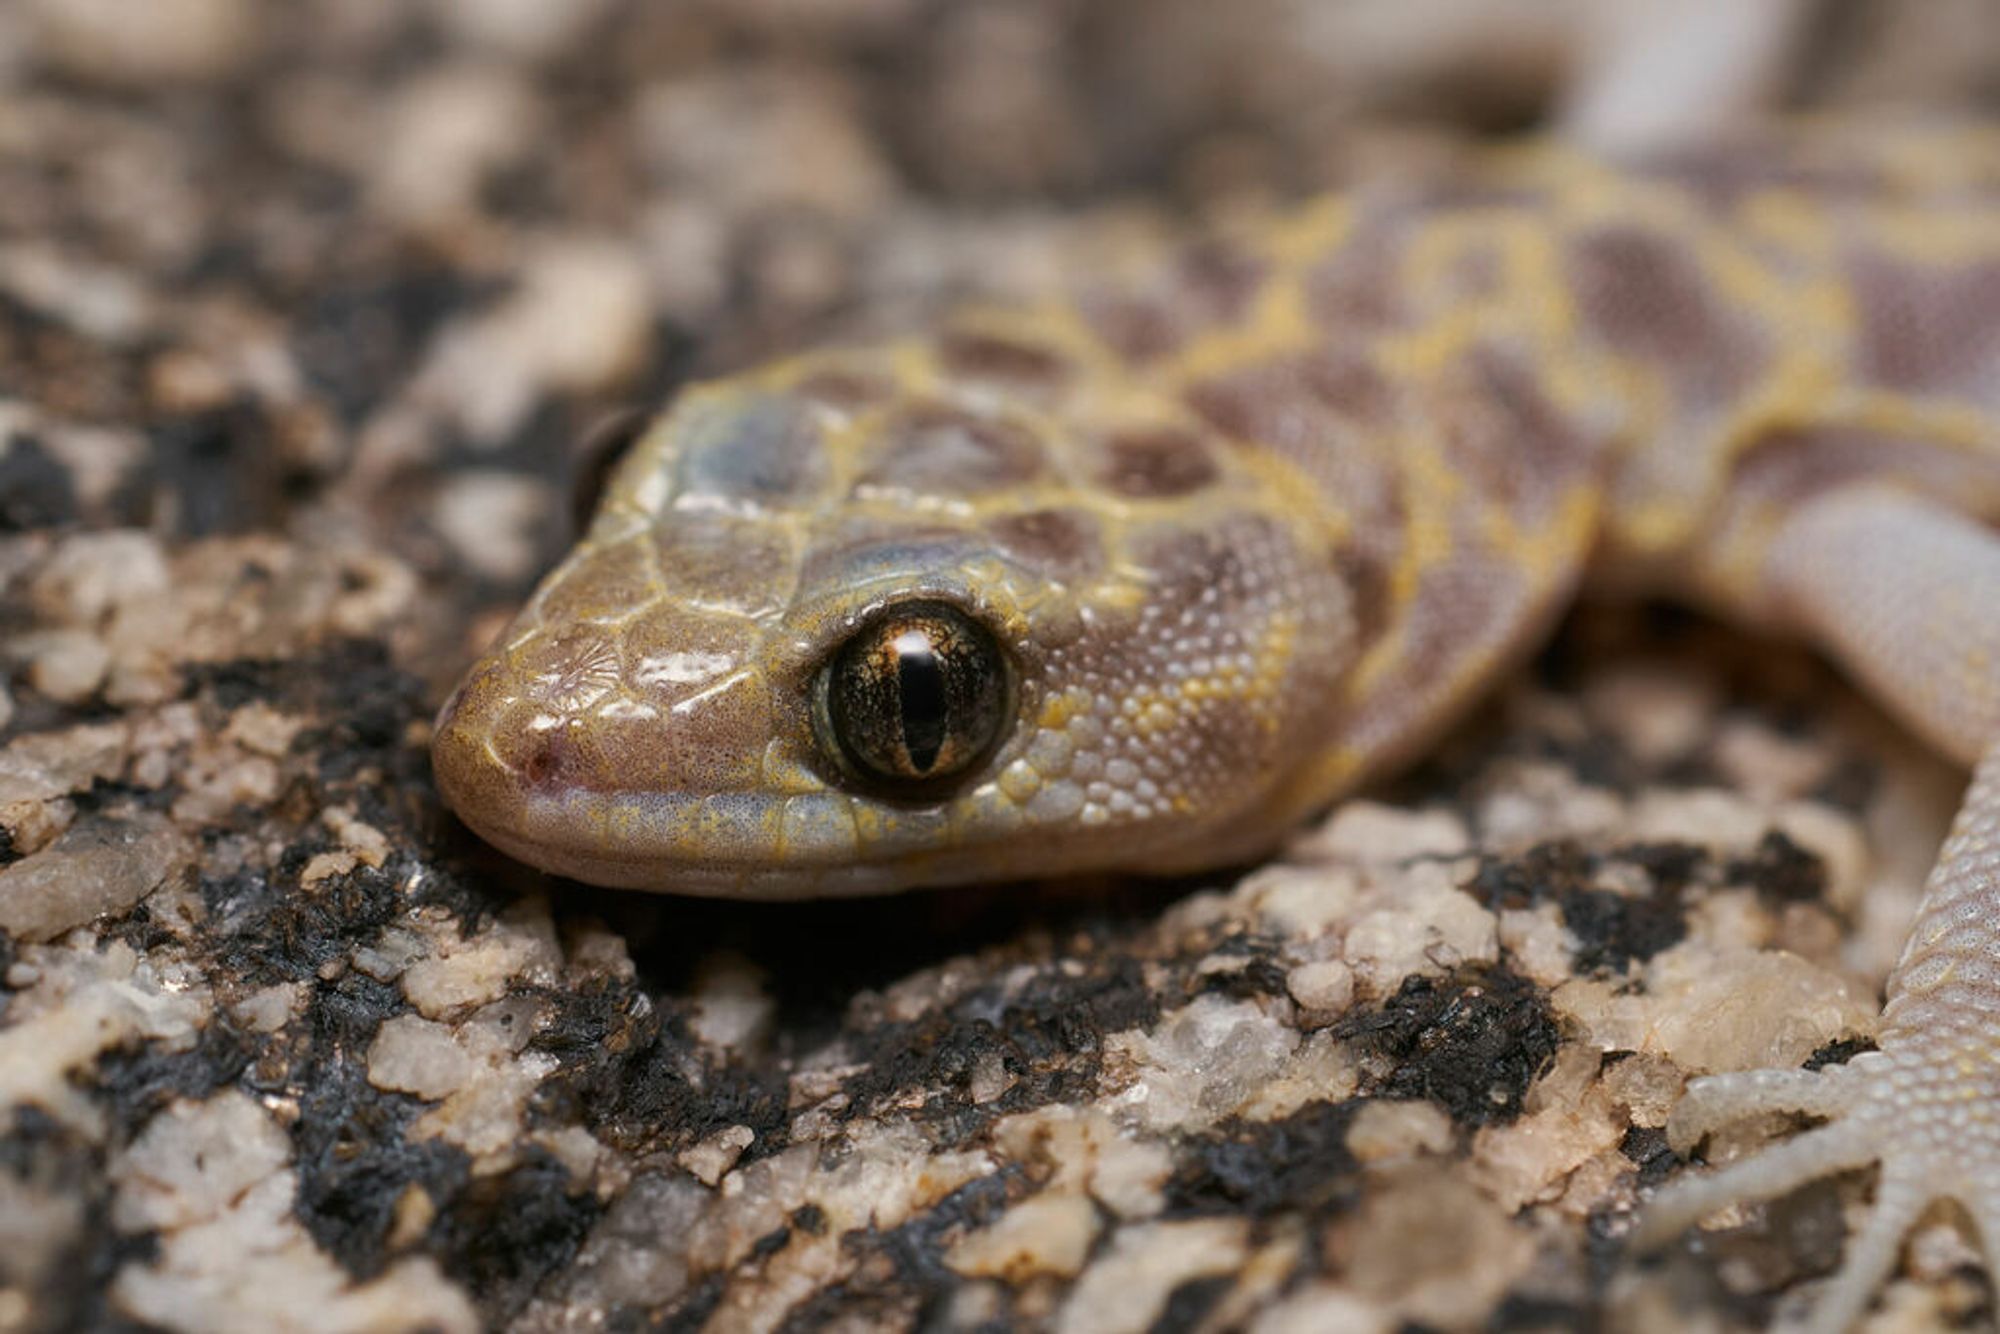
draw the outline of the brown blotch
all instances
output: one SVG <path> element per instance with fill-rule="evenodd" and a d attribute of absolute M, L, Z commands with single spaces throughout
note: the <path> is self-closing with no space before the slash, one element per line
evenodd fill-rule
<path fill-rule="evenodd" d="M 1344 424 L 1328 410 L 1304 369 L 1304 359 L 1293 357 L 1242 367 L 1189 386 L 1184 398 L 1191 409 L 1224 437 L 1236 442 L 1260 444 L 1304 460 L 1324 450 L 1329 433 Z"/>
<path fill-rule="evenodd" d="M 1713 294 L 1709 280 L 1685 242 L 1630 226 L 1605 227 L 1579 238 L 1566 261 L 1586 326 L 1615 352 L 1661 367 L 1683 408 L 1704 409 L 1727 405 L 1752 380 L 1761 357 L 1764 342 Z"/>
<path fill-rule="evenodd" d="M 1593 466 L 1604 440 L 1588 437 L 1575 422 L 1562 415 L 1520 358 L 1490 345 L 1479 345 L 1453 368 L 1441 390 L 1431 397 L 1448 463 L 1482 495 L 1496 499 L 1508 510 L 1532 522 L 1547 517 L 1555 500 Z"/>
<path fill-rule="evenodd" d="M 1394 411 L 1394 390 L 1378 368 L 1357 349 L 1345 346 L 1331 346 L 1305 356 L 1300 367 L 1305 385 L 1319 402 L 1340 415 L 1361 426 L 1385 426 Z"/>
<path fill-rule="evenodd" d="M 887 426 L 877 454 L 857 479 L 857 486 L 883 487 L 931 495 L 974 494 L 1026 483 L 1038 476 L 1046 464 L 1041 446 L 1033 434 L 1019 423 L 977 415 L 943 403 L 926 403 L 910 409 Z"/>
<path fill-rule="evenodd" d="M 1185 397 L 1190 408 L 1227 439 L 1240 442 L 1254 442 L 1264 438 L 1264 430 L 1272 424 L 1267 413 L 1263 381 L 1268 380 L 1268 372 L 1262 367 L 1196 383 L 1187 390 Z"/>
<path fill-rule="evenodd" d="M 1381 553 L 1362 544 L 1355 544 L 1338 551 L 1334 559 L 1335 568 L 1349 595 L 1355 642 L 1364 648 L 1374 645 L 1388 627 L 1391 604 L 1387 562 Z"/>
<path fill-rule="evenodd" d="M 1076 577 L 1098 568 L 1103 561 L 1098 525 L 1088 516 L 1073 510 L 1038 510 L 1004 517 L 993 522 L 988 529 L 1006 556 L 1053 577 Z"/>
<path fill-rule="evenodd" d="M 1680 245 L 1635 227 L 1608 227 L 1580 237 L 1569 260 L 1585 316 L 1595 330 L 1618 351 L 1677 361 L 1698 350 L 1715 325 L 1705 276 Z"/>
<path fill-rule="evenodd" d="M 1401 610 L 1405 626 L 1404 661 L 1434 688 L 1453 676 L 1452 665 L 1472 655 L 1491 652 L 1493 647 L 1524 628 L 1522 614 L 1528 603 L 1529 586 L 1523 574 L 1505 562 L 1469 556 L 1427 571 L 1419 582 L 1415 597 Z M 1411 694 L 1421 696 L 1421 688 Z"/>
<path fill-rule="evenodd" d="M 1395 252 L 1391 240 L 1376 233 L 1365 233 L 1339 249 L 1307 274 L 1304 280 L 1306 308 L 1320 325 L 1337 334 L 1384 332 L 1398 325 L 1401 313 Z"/>
<path fill-rule="evenodd" d="M 1142 365 L 1165 357 L 1213 330 L 1242 323 L 1267 277 L 1267 262 L 1215 238 L 1186 248 L 1170 265 L 1143 284 L 1087 291 L 1078 308 L 1097 336 L 1121 358 Z"/>
<path fill-rule="evenodd" d="M 1174 276 L 1188 307 L 1208 324 L 1231 324 L 1240 322 L 1247 314 L 1266 277 L 1269 267 L 1263 259 L 1236 249 L 1219 240 L 1213 239 L 1193 245 L 1181 256 Z"/>
<path fill-rule="evenodd" d="M 854 369 L 827 369 L 812 373 L 797 384 L 797 392 L 802 396 L 834 408 L 851 411 L 875 406 L 890 399 L 896 393 L 894 382 L 884 376 Z"/>
<path fill-rule="evenodd" d="M 1171 426 L 1134 428 L 1109 436 L 1101 442 L 1102 460 L 1097 475 L 1098 482 L 1116 495 L 1137 499 L 1171 498 L 1186 495 L 1213 484 L 1220 474 L 1206 444 L 1191 432 Z"/>
<path fill-rule="evenodd" d="M 1286 595 L 1273 581 L 1289 576 L 1280 572 L 1294 565 L 1296 545 L 1292 536 L 1270 517 L 1250 512 L 1227 512 L 1211 523 L 1191 526 L 1167 520 L 1139 529 L 1129 542 L 1136 562 L 1151 572 L 1152 612 L 1170 621 L 1188 609 L 1213 604 L 1231 609 L 1231 624 L 1240 626 L 1255 605 L 1282 603 Z"/>
<path fill-rule="evenodd" d="M 1860 319 L 1861 373 L 1871 381 L 1897 391 L 1959 395 L 1983 406 L 2000 407 L 2000 262 L 1990 261 L 1957 267 L 1911 265 L 1865 250 L 1848 261 Z"/>
<path fill-rule="evenodd" d="M 1668 149 L 1652 155 L 1641 167 L 1641 174 L 1683 188 L 1717 211 L 1736 208 L 1749 196 L 1773 191 L 1799 194 L 1823 206 L 1840 200 L 1878 196 L 1884 187 L 1883 173 L 1865 151 L 1857 155 L 1852 144 L 1829 156 L 1809 156 L 1811 145 L 1794 140 L 1779 145 L 1766 135 L 1744 133 Z"/>
<path fill-rule="evenodd" d="M 1186 336 L 1170 302 L 1155 294 L 1124 292 L 1099 292 L 1087 294 L 1079 304 L 1080 313 L 1099 339 L 1123 360 L 1141 365 L 1166 357 L 1182 345 Z"/>
<path fill-rule="evenodd" d="M 1070 364 L 1056 352 L 1018 340 L 969 330 L 949 330 L 941 338 L 938 351 L 941 363 L 947 374 L 975 379 L 998 381 L 1025 388 L 1053 389 L 1069 378 Z"/>
<path fill-rule="evenodd" d="M 1323 350 L 1297 358 L 1242 368 L 1192 386 L 1185 396 L 1189 406 L 1241 451 L 1263 450 L 1287 462 L 1316 487 L 1330 509 L 1344 513 L 1375 547 L 1394 547 L 1403 528 L 1399 469 L 1388 434 L 1400 416 L 1399 391 L 1354 351 Z"/>
<path fill-rule="evenodd" d="M 1184 394 L 1188 406 L 1230 443 L 1240 448 L 1267 450 L 1291 462 L 1322 487 L 1330 500 L 1342 501 L 1338 487 L 1342 478 L 1352 471 L 1358 451 L 1365 452 L 1365 434 L 1327 405 L 1306 369 L 1307 359 L 1293 358 L 1244 367 L 1193 385 Z"/>

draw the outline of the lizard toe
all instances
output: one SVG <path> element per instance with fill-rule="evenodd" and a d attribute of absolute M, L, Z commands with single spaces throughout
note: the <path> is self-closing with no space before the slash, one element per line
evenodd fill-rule
<path fill-rule="evenodd" d="M 1881 1050 L 1821 1071 L 1758 1071 L 1696 1079 L 1668 1125 L 1669 1140 L 1684 1152 L 1716 1128 L 1750 1115 L 1790 1110 L 1825 1118 L 1824 1124 L 1709 1173 L 1682 1177 L 1660 1190 L 1649 1203 L 1633 1240 L 1640 1249 L 1656 1248 L 1699 1220 L 1725 1208 L 1771 1199 L 1818 1178 L 1874 1164 L 1880 1171 L 1868 1220 L 1848 1243 L 1839 1269 L 1814 1299 L 1801 1327 L 1813 1334 L 1841 1334 L 1854 1325 L 1893 1270 L 1909 1230 L 1933 1203 L 1957 1201 L 1977 1225 L 1990 1268 L 2000 1249 L 2000 1074 L 1985 1043 L 1949 1046 L 1888 1033 Z"/>

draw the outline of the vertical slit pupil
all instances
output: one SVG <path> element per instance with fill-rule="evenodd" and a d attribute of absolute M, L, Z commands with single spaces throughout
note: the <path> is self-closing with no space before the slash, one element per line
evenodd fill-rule
<path fill-rule="evenodd" d="M 947 740 L 950 719 L 944 668 L 930 636 L 920 629 L 910 629 L 897 636 L 892 644 L 896 657 L 902 739 L 912 767 L 918 774 L 926 774 L 933 768 Z"/>

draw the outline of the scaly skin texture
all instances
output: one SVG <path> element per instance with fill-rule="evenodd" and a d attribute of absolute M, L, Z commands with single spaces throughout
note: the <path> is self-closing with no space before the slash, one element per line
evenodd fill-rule
<path fill-rule="evenodd" d="M 1977 609 L 1999 605 L 2000 343 L 2000 133 L 1982 129 L 1869 136 L 1848 128 L 1788 132 L 1629 172 L 1538 149 L 1500 152 L 1447 185 L 1363 190 L 1191 248 L 1137 282 L 1101 284 L 1031 309 L 969 311 L 928 335 L 871 347 L 827 349 L 689 391 L 650 426 L 615 474 L 590 530 L 444 708 L 434 749 L 440 786 L 470 826 L 524 861 L 601 884 L 748 897 L 803 897 L 1101 870 L 1181 871 L 1237 860 L 1268 847 L 1304 815 L 1414 753 L 1541 634 L 1584 583 L 1671 594 L 1828 648 L 1942 750 L 1972 763 L 2000 736 L 2000 639 Z M 1698 1082 L 1675 1132 L 1689 1142 L 1730 1116 L 1783 1105 L 1834 1119 L 1810 1138 L 1665 1195 L 1655 1232 L 1831 1169 L 1882 1161 L 1881 1210 L 1818 1319 L 1834 1329 L 1858 1313 L 1924 1203 L 1956 1194 L 1983 1225 L 2000 1219 L 2000 855 L 2000 761 L 1986 761 L 1892 985 L 1881 1053 L 1819 1076 L 1787 1071 Z M 920 797 L 857 783 L 815 728 L 814 682 L 841 645 L 880 609 L 911 597 L 955 605 L 993 633 L 1015 671 L 1008 726 L 973 773 Z"/>

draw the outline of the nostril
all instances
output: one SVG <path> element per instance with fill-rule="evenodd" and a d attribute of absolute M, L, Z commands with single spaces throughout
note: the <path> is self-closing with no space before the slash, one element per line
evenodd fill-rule
<path fill-rule="evenodd" d="M 559 731 L 545 734 L 537 746 L 528 756 L 522 767 L 523 776 L 531 785 L 544 786 L 561 777 L 568 764 L 569 748 L 566 738 Z"/>

